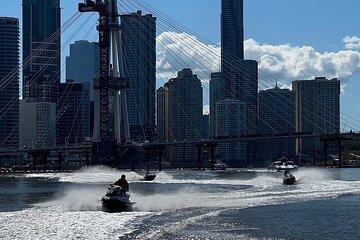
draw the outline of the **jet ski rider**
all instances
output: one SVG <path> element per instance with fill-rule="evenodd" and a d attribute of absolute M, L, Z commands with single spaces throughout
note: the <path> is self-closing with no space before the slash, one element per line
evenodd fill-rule
<path fill-rule="evenodd" d="M 286 169 L 284 173 L 284 177 L 291 177 L 292 175 L 291 171 L 288 169 Z"/>
<path fill-rule="evenodd" d="M 115 182 L 114 185 L 121 187 L 121 193 L 125 194 L 128 190 L 129 192 L 129 185 L 126 179 L 126 176 L 124 175 L 122 175 L 120 179 Z"/>

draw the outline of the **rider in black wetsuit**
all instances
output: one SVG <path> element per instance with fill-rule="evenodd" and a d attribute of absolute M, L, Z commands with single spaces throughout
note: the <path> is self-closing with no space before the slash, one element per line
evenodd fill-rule
<path fill-rule="evenodd" d="M 126 193 L 128 190 L 129 192 L 129 185 L 126 179 L 126 176 L 124 175 L 122 175 L 120 179 L 115 182 L 114 185 L 121 187 L 121 192 Z"/>

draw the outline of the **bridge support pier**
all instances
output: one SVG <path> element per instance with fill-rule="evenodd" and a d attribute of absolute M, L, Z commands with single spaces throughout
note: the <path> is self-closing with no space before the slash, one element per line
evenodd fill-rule
<path fill-rule="evenodd" d="M 210 154 L 210 169 L 213 170 L 214 170 L 215 160 L 215 148 L 217 147 L 217 143 L 210 141 L 212 142 L 206 142 L 198 143 L 196 144 L 197 150 L 197 156 L 198 170 L 202 170 L 202 158 L 201 160 L 202 154 L 206 152 Z"/>
<path fill-rule="evenodd" d="M 339 164 L 339 168 L 343 167 L 342 166 L 342 141 L 340 137 L 338 140 L 338 146 L 339 158 L 338 156 Z"/>
<path fill-rule="evenodd" d="M 326 140 L 323 141 L 324 147 L 324 159 L 325 167 L 329 166 L 328 165 L 328 141 Z"/>
<path fill-rule="evenodd" d="M 86 151 L 85 154 L 85 162 L 86 166 L 90 165 L 90 156 L 89 151 Z"/>
<path fill-rule="evenodd" d="M 62 170 L 62 163 L 64 162 L 64 158 L 62 153 L 60 152 L 58 152 L 58 156 L 57 169 L 59 172 Z"/>
<path fill-rule="evenodd" d="M 201 158 L 202 154 L 202 150 L 201 146 L 197 146 L 197 155 L 198 169 L 199 171 L 202 170 L 202 163 Z"/>
<path fill-rule="evenodd" d="M 159 162 L 158 163 L 159 171 L 162 171 L 163 170 L 163 166 L 162 166 L 164 158 L 163 160 L 164 156 L 164 154 L 163 150 L 159 152 Z"/>
<path fill-rule="evenodd" d="M 211 170 L 214 170 L 215 158 L 215 146 L 211 146 L 210 149 L 210 166 Z"/>
<path fill-rule="evenodd" d="M 159 171 L 162 171 L 162 165 L 164 153 L 165 147 L 164 145 L 150 145 L 144 147 L 145 152 L 146 170 L 149 171 L 150 171 L 150 159 L 152 158 L 156 158 L 158 159 Z"/>

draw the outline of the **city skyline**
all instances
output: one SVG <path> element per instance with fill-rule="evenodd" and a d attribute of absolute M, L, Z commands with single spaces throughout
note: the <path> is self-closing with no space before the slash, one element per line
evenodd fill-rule
<path fill-rule="evenodd" d="M 360 34 L 355 24 L 348 24 L 358 21 L 356 17 L 356 6 L 360 5 L 358 1 L 352 0 L 340 5 L 322 0 L 318 1 L 296 1 L 291 3 L 281 0 L 270 3 L 260 0 L 245 1 L 246 18 L 245 23 L 246 28 L 245 35 L 245 55 L 263 56 L 273 51 L 282 57 L 276 59 L 283 63 L 282 58 L 287 57 L 292 61 L 297 61 L 296 56 L 302 53 L 307 57 L 315 56 L 315 60 L 321 61 L 325 59 L 330 59 L 337 69 L 341 69 L 333 59 L 341 57 L 350 64 L 349 68 L 345 68 L 340 76 L 331 76 L 319 73 L 311 76 L 292 77 L 280 72 L 279 82 L 287 82 L 289 87 L 292 80 L 311 78 L 318 76 L 337 77 L 341 80 L 346 77 L 342 88 L 345 93 L 341 95 L 343 112 L 360 118 L 360 106 L 355 98 L 356 94 L 360 89 L 359 76 L 359 67 L 355 60 L 359 54 L 356 48 L 359 44 L 358 38 L 346 38 L 346 36 L 359 36 Z M 155 7 L 166 13 L 214 43 L 220 42 L 220 1 L 214 1 L 213 5 L 206 5 L 206 10 L 197 16 L 192 16 L 191 22 L 185 9 L 187 0 L 183 1 L 173 0 L 174 8 L 170 8 L 169 3 L 163 0 L 149 2 Z M 16 0 L 4 3 L 1 14 L 20 18 L 21 25 L 21 0 Z M 69 2 L 62 2 L 63 21 L 69 18 L 76 8 L 77 1 Z M 206 0 L 199 0 L 192 4 L 194 11 L 205 6 Z M 260 70 L 269 73 L 271 69 L 264 68 L 271 58 L 266 61 L 260 61 Z M 335 32 L 328 28 L 329 24 L 334 27 L 338 26 Z M 68 53 L 67 47 L 62 57 L 63 62 Z M 81 34 L 73 41 L 84 39 Z M 260 49 L 260 52 L 248 51 L 256 48 Z M 316 24 L 310 21 L 316 16 Z M 282 65 L 274 65 L 274 70 Z M 297 12 L 298 7 L 305 11 Z M 287 21 L 283 21 L 283 17 L 287 17 Z M 312 46 L 306 49 L 302 46 Z M 255 39 L 255 43 L 248 39 Z M 264 21 L 269 18 L 273 21 Z M 300 13 L 302 22 L 298 17 Z M 330 73 L 332 68 L 327 69 Z M 337 17 L 333 19 L 335 13 Z M 348 49 L 350 46 L 354 50 Z"/>
<path fill-rule="evenodd" d="M 0 12 L 0 239 L 219 239 L 223 240 L 234 239 L 360 239 L 360 232 L 356 230 L 360 198 L 360 69 L 359 0 L 336 1 L 320 0 L 48 0 L 7 0 Z"/>

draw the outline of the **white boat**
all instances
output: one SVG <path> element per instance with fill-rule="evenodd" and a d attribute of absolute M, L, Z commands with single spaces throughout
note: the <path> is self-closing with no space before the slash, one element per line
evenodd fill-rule
<path fill-rule="evenodd" d="M 226 170 L 228 166 L 224 163 L 220 162 L 216 162 L 218 163 L 214 164 L 214 170 Z"/>
<path fill-rule="evenodd" d="M 281 160 L 274 162 L 267 167 L 271 170 L 281 171 L 290 170 L 294 170 L 298 168 L 298 166 L 293 163 L 295 162 L 289 161 L 284 161 Z"/>

